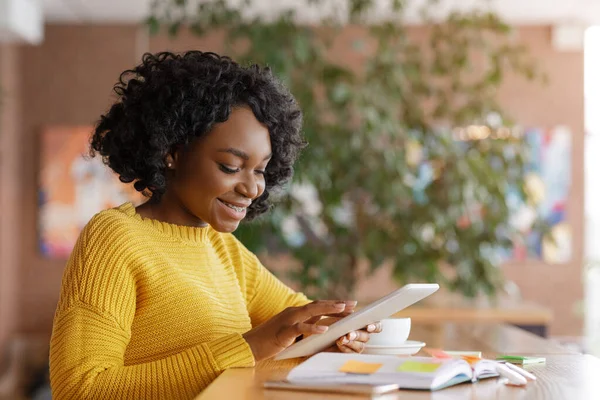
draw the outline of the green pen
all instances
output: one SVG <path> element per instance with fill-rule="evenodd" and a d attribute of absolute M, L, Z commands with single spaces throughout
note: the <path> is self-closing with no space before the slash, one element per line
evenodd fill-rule
<path fill-rule="evenodd" d="M 523 356 L 507 355 L 503 355 L 496 358 L 498 360 L 503 360 L 510 363 L 517 364 L 527 365 L 528 364 L 545 363 L 546 359 L 543 357 L 533 357 Z"/>

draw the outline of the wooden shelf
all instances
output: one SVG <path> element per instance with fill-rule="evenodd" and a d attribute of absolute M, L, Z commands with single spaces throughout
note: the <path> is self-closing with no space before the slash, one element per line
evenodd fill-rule
<path fill-rule="evenodd" d="M 546 326 L 552 322 L 553 315 L 550 309 L 531 302 L 514 300 L 506 298 L 499 298 L 495 304 L 490 304 L 486 299 L 474 300 L 468 300 L 452 294 L 444 293 L 436 293 L 430 297 L 394 315 L 396 317 L 410 317 L 414 323 L 425 324 L 448 322 L 475 323 L 503 323 L 528 326 Z M 360 303 L 368 305 L 369 301 Z"/>

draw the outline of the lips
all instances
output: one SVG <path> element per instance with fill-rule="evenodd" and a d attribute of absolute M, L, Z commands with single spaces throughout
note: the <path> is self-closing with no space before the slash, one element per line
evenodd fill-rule
<path fill-rule="evenodd" d="M 232 218 L 240 220 L 244 218 L 246 214 L 247 208 L 250 204 L 246 203 L 233 202 L 229 202 L 221 199 L 217 199 L 223 206 L 224 211 Z"/>
<path fill-rule="evenodd" d="M 251 204 L 251 203 L 238 202 L 228 201 L 218 198 L 220 199 L 217 199 L 226 205 L 229 206 L 233 208 L 244 209 L 248 208 Z"/>

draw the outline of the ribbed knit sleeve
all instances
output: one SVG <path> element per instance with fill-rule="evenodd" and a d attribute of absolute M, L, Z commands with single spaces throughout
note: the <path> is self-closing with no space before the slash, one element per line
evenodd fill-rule
<path fill-rule="evenodd" d="M 287 286 L 274 276 L 271 272 L 266 269 L 255 255 L 244 247 L 242 247 L 242 260 L 247 277 L 246 287 L 248 303 L 248 310 L 253 326 L 257 326 L 271 318 L 288 307 L 299 306 L 309 303 L 310 301 L 303 293 L 296 292 Z"/>
<path fill-rule="evenodd" d="M 228 368 L 253 366 L 254 360 L 251 353 L 246 349 L 247 345 L 240 334 L 235 333 L 188 349 L 178 354 L 155 361 L 127 366 L 123 366 L 123 355 L 129 339 L 128 333 L 115 323 L 115 319 L 99 310 L 84 304 L 79 304 L 66 310 L 58 318 L 52 340 L 50 360 L 53 398 L 57 400 L 70 399 L 193 399 L 223 371 Z"/>
<path fill-rule="evenodd" d="M 224 370 L 230 367 L 246 367 L 255 365 L 251 350 L 239 332 L 224 334 L 208 341 L 185 347 L 175 354 L 147 356 L 150 361 L 126 365 L 126 351 L 132 340 L 132 326 L 142 301 L 146 301 L 148 288 L 139 293 L 139 272 L 134 269 L 135 261 L 141 257 L 152 265 L 149 255 L 135 254 L 138 244 L 140 233 L 132 232 L 129 225 L 120 225 L 109 218 L 93 220 L 82 233 L 65 270 L 60 298 L 55 317 L 50 350 L 50 377 L 54 399 L 192 399 Z M 165 333 L 165 327 L 161 327 L 161 313 L 156 312 L 156 327 Z M 202 321 L 198 318 L 194 332 L 201 328 Z M 190 246 L 190 258 L 197 252 Z M 189 304 L 191 310 L 198 308 L 198 304 Z"/>

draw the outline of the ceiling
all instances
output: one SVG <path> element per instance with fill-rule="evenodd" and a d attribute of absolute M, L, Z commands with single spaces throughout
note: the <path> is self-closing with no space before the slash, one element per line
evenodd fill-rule
<path fill-rule="evenodd" d="M 544 24 L 565 23 L 600 24 L 600 0 L 493 0 L 494 7 L 508 21 L 517 24 Z M 143 20 L 148 13 L 151 0 L 41 0 L 44 7 L 45 18 L 47 22 L 55 22 L 129 23 Z M 272 12 L 279 7 L 288 7 L 292 4 L 305 4 L 297 0 L 253 0 L 261 12 Z M 454 7 L 467 8 L 477 4 L 484 3 L 488 0 L 442 0 L 439 8 L 440 14 Z M 416 7 L 412 7 L 413 11 L 408 13 L 408 18 L 417 21 Z M 427 0 L 413 0 L 408 4 L 417 5 Z M 377 0 L 383 4 L 390 0 Z M 299 13 L 306 12 L 305 7 Z"/>

